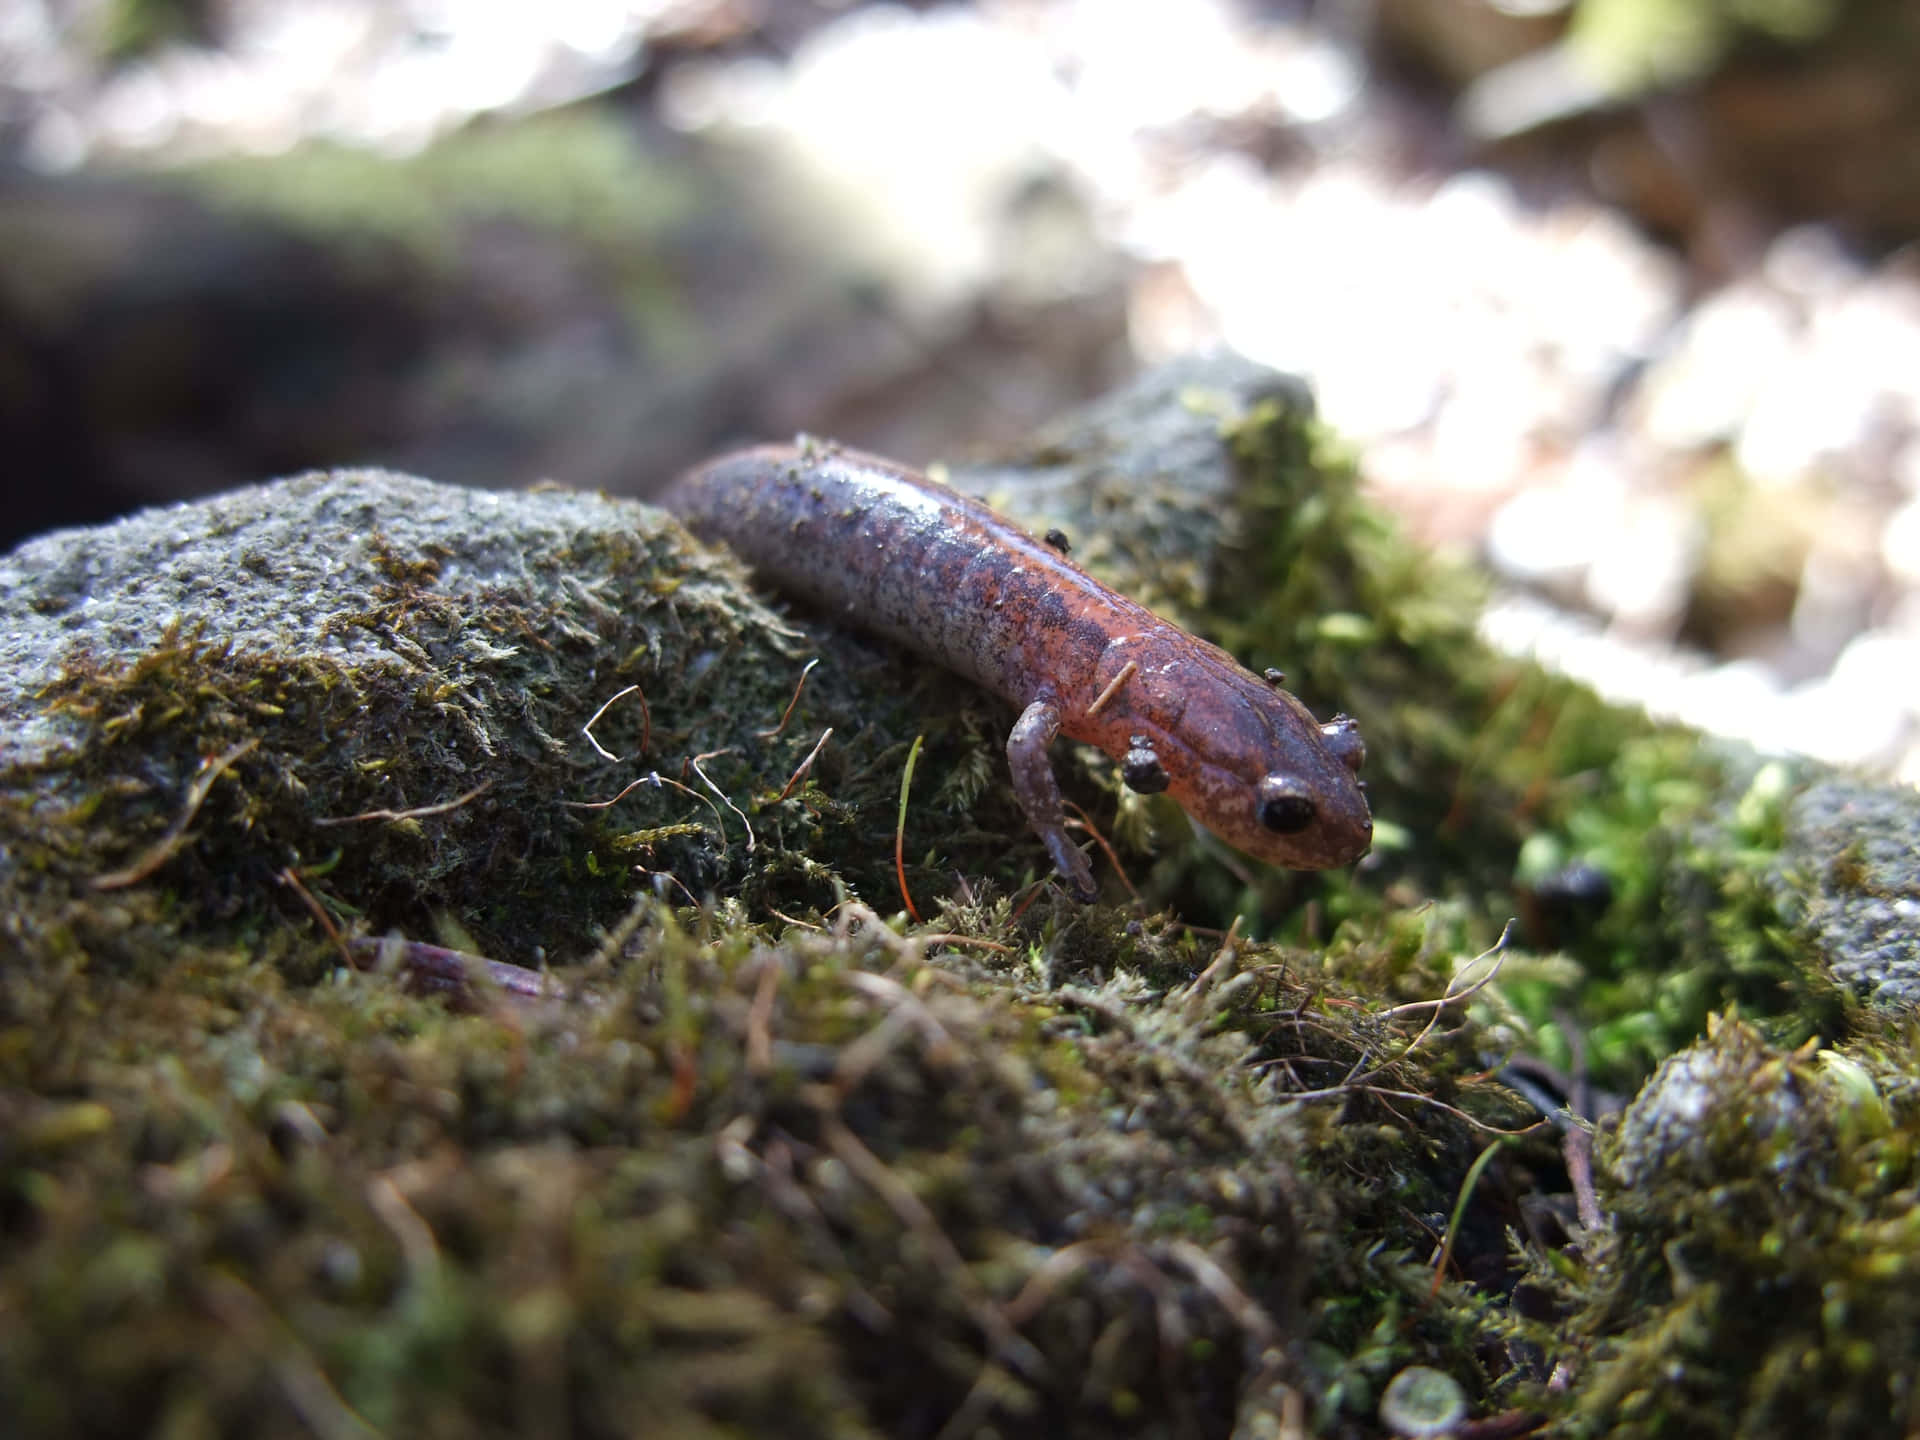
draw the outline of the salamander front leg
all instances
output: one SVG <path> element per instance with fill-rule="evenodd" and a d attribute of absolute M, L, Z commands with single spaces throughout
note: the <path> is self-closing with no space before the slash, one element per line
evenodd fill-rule
<path fill-rule="evenodd" d="M 1016 798 L 1071 892 L 1083 903 L 1097 898 L 1098 890 L 1085 857 L 1071 842 L 1066 832 L 1061 792 L 1048 758 L 1048 749 L 1060 729 L 1061 717 L 1056 705 L 1037 699 L 1024 710 L 1011 732 L 1007 747 Z"/>

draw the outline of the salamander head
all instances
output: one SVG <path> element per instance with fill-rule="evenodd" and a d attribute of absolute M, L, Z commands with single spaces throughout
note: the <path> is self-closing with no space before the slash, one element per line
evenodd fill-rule
<path fill-rule="evenodd" d="M 1134 790 L 1169 792 L 1196 821 L 1233 846 L 1267 862 L 1294 869 L 1332 868 L 1355 862 L 1368 851 L 1372 840 L 1372 817 L 1357 775 L 1366 754 L 1355 722 L 1343 715 L 1322 726 L 1295 696 L 1232 665 L 1230 672 L 1184 664 L 1140 677 L 1147 682 L 1135 696 L 1133 731 L 1120 758 L 1123 777 Z"/>

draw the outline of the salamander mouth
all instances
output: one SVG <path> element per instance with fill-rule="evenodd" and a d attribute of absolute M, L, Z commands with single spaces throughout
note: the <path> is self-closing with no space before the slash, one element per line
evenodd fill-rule
<path fill-rule="evenodd" d="M 1362 800 L 1360 819 L 1343 823 L 1323 817 L 1294 835 L 1264 835 L 1260 846 L 1245 846 L 1253 853 L 1288 868 L 1307 870 L 1337 868 L 1357 862 L 1371 850 L 1373 827 Z"/>

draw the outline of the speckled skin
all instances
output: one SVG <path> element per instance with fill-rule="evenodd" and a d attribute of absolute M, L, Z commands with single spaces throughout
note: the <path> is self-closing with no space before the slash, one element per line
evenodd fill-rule
<path fill-rule="evenodd" d="M 1328 868 L 1353 862 L 1371 846 L 1372 818 L 1356 777 L 1364 752 L 1353 723 L 1341 716 L 1323 728 L 1296 698 L 1095 579 L 1059 552 L 977 502 L 893 462 L 815 441 L 794 446 L 764 446 L 723 455 L 681 476 L 661 499 L 699 535 L 727 542 L 766 580 L 840 618 L 911 648 L 1013 702 L 1022 712 L 1007 745 L 1017 797 L 1061 874 L 1082 900 L 1097 892 L 1086 859 L 1067 837 L 1059 790 L 1045 751 L 1057 732 L 1097 746 L 1122 764 L 1129 784 L 1142 791 L 1168 790 L 1196 821 L 1250 855 L 1294 869 Z M 1130 662 L 1137 666 L 1102 707 L 1097 700 Z"/>

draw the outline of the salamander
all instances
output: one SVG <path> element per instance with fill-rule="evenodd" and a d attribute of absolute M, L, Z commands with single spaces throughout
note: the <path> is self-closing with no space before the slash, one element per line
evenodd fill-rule
<path fill-rule="evenodd" d="M 1078 899 L 1091 900 L 1098 891 L 1085 855 L 1070 842 L 1048 748 L 1058 734 L 1095 745 L 1118 762 L 1124 783 L 1140 793 L 1169 792 L 1198 823 L 1250 856 L 1295 869 L 1331 868 L 1358 860 L 1371 845 L 1372 819 L 1358 776 L 1366 752 L 1355 722 L 1341 714 L 1324 725 L 1280 684 L 1279 671 L 1256 677 L 1218 647 L 1195 637 L 1097 581 L 1068 557 L 1058 532 L 1038 540 L 986 506 L 902 465 L 804 437 L 797 445 L 756 447 L 722 455 L 680 476 L 660 499 L 699 536 L 728 543 L 764 580 L 833 616 L 906 646 L 1012 702 L 1021 711 L 1006 744 L 1016 797 L 1058 872 Z"/>

